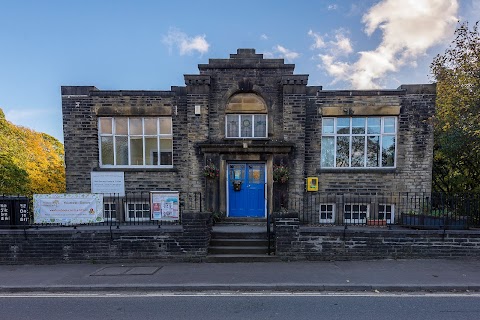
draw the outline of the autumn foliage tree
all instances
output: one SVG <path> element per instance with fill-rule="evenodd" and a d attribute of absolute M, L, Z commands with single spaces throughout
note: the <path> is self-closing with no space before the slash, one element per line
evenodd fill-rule
<path fill-rule="evenodd" d="M 29 195 L 37 193 L 58 193 L 65 192 L 65 181 L 64 156 L 63 145 L 56 139 L 46 134 L 36 132 L 27 128 L 15 126 L 6 120 L 3 112 L 0 108 L 0 194 L 18 194 Z"/>
<path fill-rule="evenodd" d="M 480 191 L 480 44 L 479 21 L 470 29 L 468 23 L 466 22 L 459 25 L 455 32 L 455 39 L 445 53 L 437 55 L 431 65 L 431 70 L 437 82 L 437 108 L 435 128 L 435 143 L 433 177 L 433 186 L 435 190 L 450 193 Z"/>

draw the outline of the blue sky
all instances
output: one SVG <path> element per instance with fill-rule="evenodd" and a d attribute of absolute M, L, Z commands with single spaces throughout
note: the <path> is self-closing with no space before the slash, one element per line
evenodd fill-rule
<path fill-rule="evenodd" d="M 239 48 L 254 48 L 266 57 L 281 58 L 296 65 L 296 74 L 309 74 L 309 85 L 321 85 L 326 89 L 396 88 L 402 83 L 430 83 L 429 65 L 435 55 L 444 51 L 450 42 L 458 20 L 473 23 L 480 18 L 480 0 L 435 0 L 329 1 L 311 0 L 231 1 L 227 0 L 129 1 L 116 0 L 48 1 L 0 0 L 0 105 L 9 121 L 54 136 L 63 142 L 60 85 L 93 85 L 102 90 L 136 89 L 147 90 L 169 90 L 171 86 L 184 86 L 183 74 L 198 74 L 197 64 L 208 62 L 208 58 L 227 58 Z"/>

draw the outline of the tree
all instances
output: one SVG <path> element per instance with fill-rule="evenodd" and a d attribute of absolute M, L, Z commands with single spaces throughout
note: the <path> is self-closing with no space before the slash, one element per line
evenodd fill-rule
<path fill-rule="evenodd" d="M 0 110 L 0 194 L 17 194 L 30 195 L 36 193 L 60 193 L 65 192 L 65 181 L 64 154 L 63 145 L 56 139 L 46 134 L 36 132 L 27 128 L 19 127 L 12 124 L 6 120 L 2 110 Z"/>
<path fill-rule="evenodd" d="M 0 194 L 11 194 L 9 195 L 18 194 L 26 194 L 29 181 L 28 175 L 25 170 L 20 168 L 14 164 L 11 158 L 8 154 L 2 153 L 0 156 Z"/>
<path fill-rule="evenodd" d="M 435 125 L 435 140 L 433 174 L 433 190 L 452 193 L 471 191 L 480 191 L 480 44 L 479 21 L 470 29 L 467 21 L 459 25 L 455 32 L 455 39 L 445 53 L 436 56 L 431 65 L 431 70 L 437 83 L 437 93 Z"/>

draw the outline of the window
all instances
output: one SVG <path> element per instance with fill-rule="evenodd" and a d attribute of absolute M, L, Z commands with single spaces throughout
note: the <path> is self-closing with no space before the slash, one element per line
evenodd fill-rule
<path fill-rule="evenodd" d="M 386 220 L 388 224 L 393 224 L 394 222 L 394 205 L 390 204 L 379 204 L 378 207 L 378 219 L 381 220 Z"/>
<path fill-rule="evenodd" d="M 127 209 L 126 212 L 127 213 L 125 219 L 127 221 L 143 221 L 150 220 L 151 215 L 150 212 L 150 207 L 149 203 L 143 202 L 130 202 L 126 204 Z"/>
<path fill-rule="evenodd" d="M 321 168 L 390 168 L 395 167 L 396 151 L 396 134 L 397 132 L 396 117 L 341 117 L 337 118 L 322 118 L 322 125 Z"/>
<path fill-rule="evenodd" d="M 227 114 L 226 117 L 226 138 L 267 138 L 267 115 L 263 114 Z"/>
<path fill-rule="evenodd" d="M 345 204 L 344 207 L 344 217 L 345 223 L 354 223 L 352 224 L 366 223 L 366 220 L 369 216 L 369 205 L 365 204 Z"/>
<path fill-rule="evenodd" d="M 173 146 L 172 133 L 172 121 L 171 117 L 146 118 L 138 117 L 134 118 L 120 117 L 99 118 L 100 161 L 101 167 L 172 167 Z"/>
<path fill-rule="evenodd" d="M 105 202 L 104 205 L 104 219 L 109 220 L 116 220 L 117 218 L 116 203 L 111 203 Z"/>
<path fill-rule="evenodd" d="M 320 205 L 319 218 L 319 222 L 322 223 L 333 223 L 335 218 L 335 205 L 333 204 L 322 204 Z"/>

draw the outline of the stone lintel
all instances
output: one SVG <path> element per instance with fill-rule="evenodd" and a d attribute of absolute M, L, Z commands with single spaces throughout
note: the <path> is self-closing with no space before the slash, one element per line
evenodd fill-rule
<path fill-rule="evenodd" d="M 100 90 L 98 91 L 91 91 L 90 94 L 91 96 L 100 97 L 111 97 L 124 96 L 145 97 L 143 96 L 152 97 L 174 97 L 176 92 L 168 91 L 164 91 L 142 90 Z"/>
<path fill-rule="evenodd" d="M 172 116 L 172 106 L 140 106 L 142 107 L 126 106 L 119 107 L 111 106 L 98 106 L 94 108 L 97 116 Z"/>
<path fill-rule="evenodd" d="M 242 143 L 235 142 L 234 144 L 230 143 L 201 143 L 197 145 L 201 153 L 236 154 L 287 154 L 293 151 L 294 147 L 294 143 L 276 143 L 256 144 L 251 141 L 246 141 Z"/>
<path fill-rule="evenodd" d="M 348 107 L 344 106 L 326 107 L 319 107 L 319 114 L 325 117 L 328 116 L 366 116 L 370 115 L 387 116 L 396 116 L 400 114 L 400 106 L 357 106 L 353 105 Z"/>

